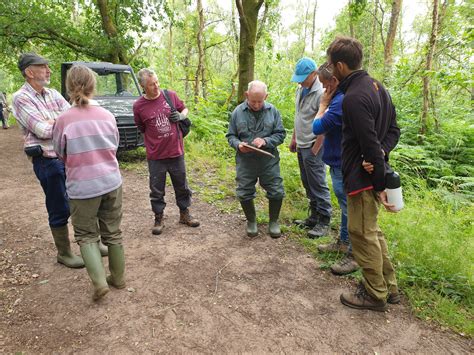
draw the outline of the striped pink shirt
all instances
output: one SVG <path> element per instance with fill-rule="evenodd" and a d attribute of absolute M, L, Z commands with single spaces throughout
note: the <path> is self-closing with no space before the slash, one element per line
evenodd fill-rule
<path fill-rule="evenodd" d="M 95 101 L 91 100 L 91 104 L 83 108 L 73 107 L 58 117 L 53 132 L 53 142 L 56 153 L 65 163 L 66 171 L 66 186 L 69 199 L 86 199 L 103 195 L 116 189 L 123 184 L 116 155 L 119 142 L 119 134 L 115 118 L 110 112 L 100 107 Z"/>
<path fill-rule="evenodd" d="M 13 95 L 12 103 L 13 109 L 13 113 L 22 128 L 24 136 L 24 146 L 27 147 L 37 145 L 41 145 L 45 157 L 55 158 L 56 154 L 53 149 L 52 138 L 53 125 L 46 121 L 53 120 L 59 115 L 70 107 L 69 103 L 54 89 L 44 88 L 42 93 L 37 92 L 30 84 L 26 83 Z"/>

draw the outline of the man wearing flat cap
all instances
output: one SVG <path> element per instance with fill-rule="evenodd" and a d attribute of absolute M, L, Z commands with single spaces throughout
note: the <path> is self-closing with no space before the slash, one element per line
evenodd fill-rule
<path fill-rule="evenodd" d="M 71 106 L 66 101 L 56 90 L 45 87 L 50 84 L 51 71 L 46 59 L 34 53 L 25 53 L 20 56 L 18 63 L 18 67 L 26 82 L 13 96 L 13 112 L 23 131 L 25 152 L 32 161 L 34 171 L 44 191 L 50 227 L 58 252 L 57 257 L 58 262 L 72 268 L 84 267 L 82 258 L 73 254 L 71 250 L 68 234 L 68 219 L 70 215 L 65 185 L 65 172 L 64 163 L 57 156 L 53 149 L 52 136 L 53 127 L 56 117 Z"/>
<path fill-rule="evenodd" d="M 296 94 L 294 129 L 292 139 L 289 147 L 291 152 L 297 152 L 301 178 L 309 203 L 310 216 L 304 220 L 295 220 L 296 224 L 302 227 L 311 229 L 308 233 L 308 237 L 317 238 L 325 236 L 329 231 L 330 220 L 332 209 L 329 190 L 326 179 L 326 166 L 322 160 L 323 150 L 322 146 L 323 136 L 317 136 L 312 133 L 313 121 L 318 111 L 323 88 L 318 79 L 316 63 L 311 58 L 303 57 L 297 63 L 291 81 L 299 84 Z"/>

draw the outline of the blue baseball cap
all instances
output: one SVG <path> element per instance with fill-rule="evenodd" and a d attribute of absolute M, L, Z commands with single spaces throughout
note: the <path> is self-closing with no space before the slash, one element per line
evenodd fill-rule
<path fill-rule="evenodd" d="M 310 58 L 306 57 L 303 57 L 297 62 L 294 74 L 293 75 L 291 81 L 294 82 L 300 83 L 304 81 L 310 73 L 311 73 L 317 69 L 317 67 L 315 61 Z"/>

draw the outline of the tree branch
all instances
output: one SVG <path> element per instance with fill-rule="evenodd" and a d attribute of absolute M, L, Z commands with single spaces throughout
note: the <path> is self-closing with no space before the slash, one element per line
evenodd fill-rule
<path fill-rule="evenodd" d="M 210 44 L 206 46 L 205 45 L 205 50 L 206 50 L 210 48 L 226 42 L 228 41 L 229 37 L 226 37 L 224 40 Z"/>
<path fill-rule="evenodd" d="M 262 18 L 260 22 L 260 25 L 257 32 L 256 38 L 256 42 L 257 44 L 262 34 L 265 27 L 268 15 L 269 7 L 267 3 L 265 3 L 265 7 L 264 12 Z"/>
<path fill-rule="evenodd" d="M 241 24 L 242 25 L 244 26 L 247 32 L 250 32 L 250 28 L 247 20 L 245 16 L 244 10 L 242 4 L 242 0 L 236 0 L 236 4 L 238 11 Z"/>

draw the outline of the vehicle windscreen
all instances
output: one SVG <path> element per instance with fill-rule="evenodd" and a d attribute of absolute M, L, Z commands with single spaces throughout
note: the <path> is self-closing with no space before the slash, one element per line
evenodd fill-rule
<path fill-rule="evenodd" d="M 130 72 L 111 72 L 104 74 L 100 73 L 97 77 L 96 96 L 114 97 L 133 96 L 141 96 L 137 89 L 136 85 Z"/>

